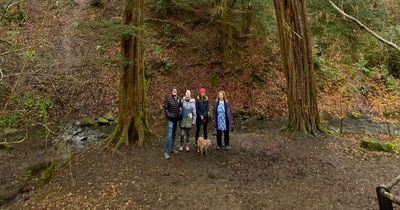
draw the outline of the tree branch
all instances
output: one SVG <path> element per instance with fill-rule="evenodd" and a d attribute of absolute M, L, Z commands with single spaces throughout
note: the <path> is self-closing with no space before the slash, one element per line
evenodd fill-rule
<path fill-rule="evenodd" d="M 357 24 L 364 29 L 373 36 L 383 43 L 388 45 L 397 50 L 400 51 L 400 47 L 393 43 L 383 38 L 373 31 L 366 26 L 358 20 L 355 18 L 347 14 L 336 5 L 330 0 L 329 1 L 329 2 L 332 6 L 335 9 L 341 14 L 347 18 L 348 18 Z"/>
<path fill-rule="evenodd" d="M 189 31 L 187 28 L 180 24 L 173 21 L 169 20 L 154 18 L 146 18 L 146 21 L 153 21 L 157 22 L 166 23 L 176 26 L 176 27 L 181 29 L 182 30 L 186 33 Z"/>
<path fill-rule="evenodd" d="M 23 143 L 21 142 L 25 141 L 26 138 L 25 137 L 21 139 L 22 140 L 12 142 L 8 142 L 6 141 L 0 142 L 0 145 L 9 145 Z"/>

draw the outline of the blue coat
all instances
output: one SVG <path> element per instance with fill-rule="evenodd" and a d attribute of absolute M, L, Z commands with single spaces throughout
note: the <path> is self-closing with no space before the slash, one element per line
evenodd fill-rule
<path fill-rule="evenodd" d="M 224 102 L 225 108 L 226 122 L 228 131 L 232 131 L 234 127 L 234 121 L 233 112 L 230 106 L 230 104 L 228 100 L 225 100 L 225 104 Z M 213 112 L 215 117 L 214 122 L 215 129 L 219 128 L 218 127 L 218 120 L 216 119 L 217 117 L 217 109 L 219 102 L 220 101 L 216 101 L 215 104 Z"/>

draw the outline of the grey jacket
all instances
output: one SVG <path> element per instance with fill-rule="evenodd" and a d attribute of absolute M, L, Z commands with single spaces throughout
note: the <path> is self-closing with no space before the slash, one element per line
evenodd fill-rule
<path fill-rule="evenodd" d="M 188 101 L 184 99 L 182 101 L 182 112 L 183 118 L 181 121 L 181 127 L 189 128 L 194 124 L 196 123 L 196 109 L 195 100 L 193 99 L 191 99 Z M 191 117 L 190 115 L 191 113 Z"/>

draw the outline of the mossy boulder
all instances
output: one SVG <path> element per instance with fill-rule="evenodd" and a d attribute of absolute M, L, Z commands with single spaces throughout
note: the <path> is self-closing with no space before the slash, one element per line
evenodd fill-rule
<path fill-rule="evenodd" d="M 99 125 L 110 125 L 111 123 L 109 120 L 103 117 L 99 117 L 101 118 L 97 118 L 99 119 L 97 120 Z"/>
<path fill-rule="evenodd" d="M 86 117 L 82 119 L 81 119 L 79 123 L 76 123 L 82 126 L 94 126 L 95 124 L 95 122 L 92 118 Z"/>
<path fill-rule="evenodd" d="M 392 144 L 382 142 L 377 139 L 369 138 L 365 138 L 367 139 L 363 139 L 360 144 L 361 147 L 366 149 L 370 151 L 380 151 L 392 153 L 399 152 L 400 150 L 398 147 Z"/>
<path fill-rule="evenodd" d="M 103 117 L 109 121 L 115 121 L 115 118 L 112 112 L 107 112 L 109 113 L 106 113 Z"/>

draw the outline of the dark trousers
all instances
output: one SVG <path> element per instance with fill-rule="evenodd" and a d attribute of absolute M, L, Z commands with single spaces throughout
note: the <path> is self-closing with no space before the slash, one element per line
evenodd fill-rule
<path fill-rule="evenodd" d="M 207 128 L 207 124 L 196 124 L 195 139 L 195 143 L 197 146 L 197 142 L 200 135 L 198 134 L 200 134 L 201 126 L 203 126 L 203 138 L 207 139 L 208 137 Z"/>
<path fill-rule="evenodd" d="M 217 146 L 221 147 L 222 145 L 222 133 L 224 133 L 224 146 L 229 146 L 229 132 L 228 130 L 224 131 L 220 130 L 217 129 Z"/>

